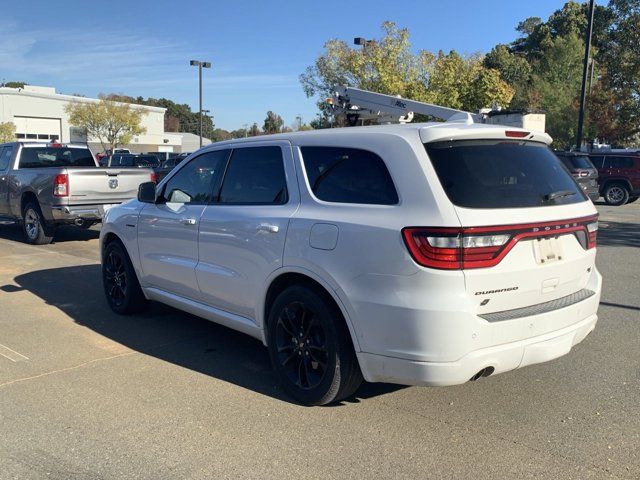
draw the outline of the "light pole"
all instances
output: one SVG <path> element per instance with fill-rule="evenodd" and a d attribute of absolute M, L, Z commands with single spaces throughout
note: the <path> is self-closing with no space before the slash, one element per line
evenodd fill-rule
<path fill-rule="evenodd" d="M 195 60 L 191 60 L 190 63 L 191 66 L 197 66 L 199 75 L 199 138 L 200 147 L 202 147 L 203 122 L 202 117 L 203 112 L 202 107 L 202 68 L 210 68 L 212 63 L 208 62 Z"/>
<path fill-rule="evenodd" d="M 299 113 L 295 118 L 296 118 L 298 125 L 298 131 L 300 131 L 302 126 L 302 117 Z"/>
<path fill-rule="evenodd" d="M 583 129 L 584 113 L 586 97 L 586 88 L 590 58 L 590 48 L 593 25 L 595 4 L 594 0 L 590 0 L 588 23 L 585 41 L 585 54 L 583 68 L 580 102 L 576 142 L 576 148 L 579 152 L 582 143 Z"/>

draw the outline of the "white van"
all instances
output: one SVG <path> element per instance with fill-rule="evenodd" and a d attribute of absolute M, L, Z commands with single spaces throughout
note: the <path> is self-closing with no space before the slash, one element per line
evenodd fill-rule
<path fill-rule="evenodd" d="M 141 310 L 149 299 L 162 302 L 256 337 L 268 346 L 274 370 L 286 390 L 301 403 L 318 405 L 338 401 L 354 393 L 362 381 L 423 385 L 453 385 L 563 356 L 595 328 L 602 279 L 595 266 L 597 211 L 548 146 L 549 135 L 501 126 L 450 122 L 346 128 L 248 138 L 213 144 L 195 152 L 158 185 L 142 184 L 138 199 L 109 210 L 101 232 L 104 289 L 112 310 L 125 315 Z"/>

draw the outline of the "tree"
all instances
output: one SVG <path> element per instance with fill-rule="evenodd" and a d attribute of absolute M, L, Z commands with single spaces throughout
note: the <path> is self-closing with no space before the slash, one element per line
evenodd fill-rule
<path fill-rule="evenodd" d="M 12 122 L 5 122 L 0 124 L 0 143 L 3 143 L 15 141 L 15 124 Z"/>
<path fill-rule="evenodd" d="M 70 124 L 84 129 L 88 136 L 99 140 L 104 150 L 113 149 L 120 145 L 125 145 L 129 143 L 133 136 L 143 134 L 147 130 L 140 125 L 142 118 L 146 113 L 142 109 L 134 108 L 130 104 L 117 102 L 100 95 L 100 100 L 96 102 L 72 102 L 65 107 Z"/>
<path fill-rule="evenodd" d="M 248 136 L 248 130 L 244 128 L 240 129 L 237 129 L 230 132 L 230 136 L 235 139 L 238 138 L 243 138 Z"/>
<path fill-rule="evenodd" d="M 264 121 L 263 130 L 265 134 L 270 134 L 279 133 L 283 126 L 284 122 L 282 118 L 278 115 L 271 111 L 267 111 L 267 116 Z"/>
<path fill-rule="evenodd" d="M 26 82 L 16 81 L 10 81 L 2 84 L 3 87 L 12 88 L 24 88 L 25 84 L 26 86 L 28 84 Z"/>
<path fill-rule="evenodd" d="M 414 54 L 411 48 L 408 29 L 399 29 L 393 22 L 386 22 L 382 24 L 383 36 L 360 49 L 353 49 L 342 40 L 329 40 L 325 45 L 325 52 L 299 77 L 306 95 L 319 97 L 320 118 L 310 122 L 315 129 L 331 124 L 330 111 L 324 100 L 332 95 L 333 86 L 342 84 L 386 94 L 399 95 L 406 98 L 438 104 L 454 108 L 475 109 L 497 103 L 506 108 L 513 95 L 513 90 L 500 76 L 499 71 L 488 72 L 479 55 L 464 58 L 454 51 L 445 54 L 440 51 L 437 56 L 423 49 Z"/>
<path fill-rule="evenodd" d="M 249 136 L 257 136 L 261 135 L 261 132 L 257 124 L 258 123 L 253 123 L 248 132 Z"/>

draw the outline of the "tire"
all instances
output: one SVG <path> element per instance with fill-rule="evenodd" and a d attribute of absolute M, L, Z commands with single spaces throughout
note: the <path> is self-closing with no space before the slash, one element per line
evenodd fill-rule
<path fill-rule="evenodd" d="M 603 192 L 603 196 L 607 204 L 615 206 L 620 206 L 626 204 L 628 201 L 630 196 L 629 191 L 625 185 L 621 183 L 608 183 Z"/>
<path fill-rule="evenodd" d="M 147 307 L 148 302 L 144 296 L 131 261 L 122 244 L 118 241 L 112 241 L 106 246 L 102 261 L 102 275 L 104 292 L 108 303 L 111 309 L 116 313 L 122 315 L 128 315 L 141 312 Z"/>
<path fill-rule="evenodd" d="M 302 404 L 310 406 L 327 404 L 340 401 L 352 395 L 358 388 L 363 380 L 348 330 L 340 311 L 326 294 L 310 286 L 302 285 L 295 285 L 287 288 L 277 296 L 269 312 L 267 336 L 269 352 L 273 369 L 286 392 Z"/>
<path fill-rule="evenodd" d="M 46 223 L 41 212 L 39 205 L 35 202 L 29 202 L 24 206 L 22 214 L 22 227 L 26 242 L 33 245 L 43 245 L 51 243 L 53 239 L 53 235 L 47 235 L 46 228 Z"/>
<path fill-rule="evenodd" d="M 638 200 L 640 197 L 636 196 L 631 196 L 633 197 L 629 197 L 629 199 L 627 203 L 632 203 Z"/>

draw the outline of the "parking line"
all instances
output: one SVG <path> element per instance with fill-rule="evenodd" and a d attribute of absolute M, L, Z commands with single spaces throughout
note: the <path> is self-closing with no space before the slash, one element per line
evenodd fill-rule
<path fill-rule="evenodd" d="M 28 357 L 6 346 L 7 345 L 0 344 L 0 355 L 8 359 L 13 362 L 17 362 L 29 360 Z"/>

